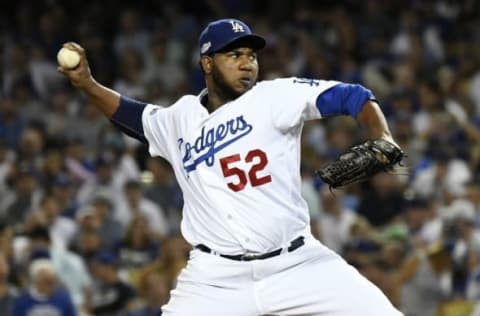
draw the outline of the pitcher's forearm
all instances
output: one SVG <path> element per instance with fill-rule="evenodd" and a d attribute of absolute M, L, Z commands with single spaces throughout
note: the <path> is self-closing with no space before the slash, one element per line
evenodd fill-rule
<path fill-rule="evenodd" d="M 119 106 L 120 102 L 120 94 L 115 91 L 108 88 L 95 81 L 93 78 L 90 82 L 82 89 L 87 95 L 91 103 L 95 105 L 106 117 L 110 119 L 117 110 Z"/>
<path fill-rule="evenodd" d="M 359 114 L 357 119 L 359 123 L 367 128 L 369 136 L 372 139 L 383 138 L 392 141 L 392 136 L 388 126 L 385 118 L 380 108 L 376 102 L 368 100 L 365 104 Z"/>

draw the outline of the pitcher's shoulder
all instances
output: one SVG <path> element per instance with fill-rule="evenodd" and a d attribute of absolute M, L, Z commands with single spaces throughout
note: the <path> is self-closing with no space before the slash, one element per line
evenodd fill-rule
<path fill-rule="evenodd" d="M 254 89 L 262 90 L 269 89 L 283 89 L 300 85 L 305 85 L 314 87 L 318 87 L 329 86 L 336 83 L 335 81 L 331 81 L 320 79 L 303 78 L 293 76 L 289 77 L 285 77 L 266 80 L 261 81 L 257 83 L 254 87 Z"/>
<path fill-rule="evenodd" d="M 252 88 L 249 92 L 253 94 L 269 94 L 276 93 L 273 91 L 277 91 L 280 90 L 290 83 L 293 82 L 294 77 L 287 77 L 285 78 L 279 78 L 264 80 L 257 82 Z"/>
<path fill-rule="evenodd" d="M 276 86 L 280 86 L 286 84 L 293 83 L 295 79 L 299 79 L 295 77 L 280 77 L 282 78 L 277 78 L 259 81 L 254 87 L 255 88 L 259 88 Z"/>

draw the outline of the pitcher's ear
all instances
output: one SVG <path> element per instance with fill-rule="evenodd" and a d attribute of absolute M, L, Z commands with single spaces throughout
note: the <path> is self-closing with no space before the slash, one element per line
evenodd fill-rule
<path fill-rule="evenodd" d="M 204 74 L 208 74 L 211 72 L 212 68 L 213 61 L 213 57 L 209 55 L 203 55 L 200 60 L 200 67 L 202 71 Z"/>

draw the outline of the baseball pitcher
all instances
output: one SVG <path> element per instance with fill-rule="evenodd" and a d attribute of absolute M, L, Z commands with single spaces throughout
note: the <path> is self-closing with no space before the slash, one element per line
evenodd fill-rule
<path fill-rule="evenodd" d="M 91 75 L 85 52 L 77 43 L 66 43 L 64 47 L 78 52 L 81 57 L 79 65 L 73 69 L 59 68 L 71 81 L 73 85 L 84 91 L 95 105 L 117 126 L 127 134 L 147 144 L 151 155 L 165 157 L 171 164 L 184 195 L 184 205 L 181 231 L 186 240 L 193 246 L 188 263 L 179 276 L 176 287 L 171 293 L 170 301 L 163 308 L 163 316 L 198 316 L 311 315 L 334 316 L 401 316 L 379 289 L 361 275 L 338 255 L 313 238 L 310 231 L 307 205 L 300 193 L 300 135 L 305 121 L 336 115 L 350 115 L 368 130 L 370 139 L 341 156 L 333 163 L 318 171 L 318 175 L 331 186 L 335 187 L 366 179 L 378 172 L 390 170 L 404 155 L 393 140 L 384 116 L 370 91 L 359 85 L 317 79 L 287 78 L 257 82 L 259 66 L 256 53 L 267 44 L 262 37 L 253 33 L 244 22 L 234 19 L 222 19 L 208 24 L 199 37 L 200 62 L 207 88 L 198 95 L 186 95 L 167 108 L 130 99 L 97 83 Z"/>

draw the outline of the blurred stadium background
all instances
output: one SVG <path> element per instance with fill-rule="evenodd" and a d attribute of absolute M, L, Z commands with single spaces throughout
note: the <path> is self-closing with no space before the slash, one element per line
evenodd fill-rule
<path fill-rule="evenodd" d="M 268 46 L 260 55 L 261 79 L 290 76 L 332 79 L 363 84 L 375 93 L 388 119 L 395 138 L 407 153 L 408 174 L 380 174 L 368 182 L 335 191 L 335 195 L 311 176 L 314 170 L 363 138 L 352 119 L 338 117 L 307 124 L 304 129 L 302 170 L 304 195 L 311 209 L 312 230 L 319 239 L 338 252 L 378 286 L 408 316 L 480 316 L 480 2 L 475 0 L 257 1 L 250 0 L 138 1 L 129 5 L 115 1 L 17 1 L 0 3 L 0 315 L 23 315 L 42 296 L 66 316 L 70 301 L 81 315 L 158 315 L 179 270 L 184 266 L 190 249 L 178 233 L 183 198 L 167 162 L 149 157 L 145 147 L 117 132 L 99 112 L 56 71 L 56 54 L 63 42 L 73 40 L 85 47 L 95 79 L 127 96 L 168 107 L 182 94 L 197 93 L 204 87 L 198 64 L 197 38 L 201 30 L 212 18 L 239 17 L 268 39 Z"/>

